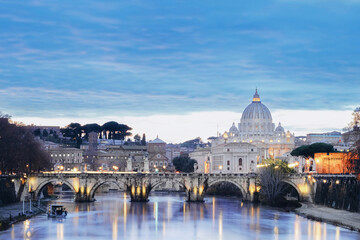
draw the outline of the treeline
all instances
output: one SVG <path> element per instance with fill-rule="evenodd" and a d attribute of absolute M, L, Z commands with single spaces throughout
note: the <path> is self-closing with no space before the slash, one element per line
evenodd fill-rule
<path fill-rule="evenodd" d="M 16 173 L 28 173 L 48 169 L 50 166 L 50 160 L 48 155 L 42 148 L 39 142 L 35 140 L 34 136 L 29 130 L 22 126 L 9 122 L 10 116 L 4 115 L 0 113 L 0 168 L 1 174 Z"/>
<path fill-rule="evenodd" d="M 124 140 L 126 136 L 130 136 L 133 134 L 130 132 L 132 128 L 124 124 L 120 124 L 114 121 L 110 121 L 100 126 L 99 124 L 95 123 L 88 124 L 82 125 L 78 123 L 71 123 L 64 128 L 60 129 L 63 136 L 69 138 L 71 142 L 75 143 L 75 147 L 79 148 L 84 139 L 86 142 L 88 139 L 89 133 L 93 132 L 98 133 L 98 138 L 101 139 Z"/>
<path fill-rule="evenodd" d="M 310 145 L 304 145 L 294 149 L 290 154 L 293 156 L 301 156 L 305 158 L 314 158 L 314 154 L 317 153 L 327 152 L 325 153 L 335 152 L 333 145 L 324 143 L 314 143 Z"/>

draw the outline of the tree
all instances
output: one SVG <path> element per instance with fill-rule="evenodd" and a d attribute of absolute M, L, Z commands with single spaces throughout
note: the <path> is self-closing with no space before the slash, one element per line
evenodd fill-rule
<path fill-rule="evenodd" d="M 359 160 L 360 154 L 360 107 L 357 107 L 352 114 L 353 115 L 353 119 L 350 123 L 346 129 L 346 132 L 342 135 L 344 142 L 346 142 L 350 144 L 350 160 L 349 158 L 350 163 L 349 165 L 353 169 L 351 169 L 354 173 L 358 174 L 358 178 L 360 181 L 360 158 Z"/>
<path fill-rule="evenodd" d="M 305 158 L 314 158 L 314 154 L 316 153 L 325 152 L 330 153 L 328 152 L 333 152 L 335 151 L 333 146 L 331 144 L 321 143 L 314 143 L 310 145 L 304 145 L 297 148 L 293 150 L 290 154 L 293 156 L 302 156 Z"/>
<path fill-rule="evenodd" d="M 46 138 L 46 136 L 47 138 L 49 134 L 47 130 L 45 129 L 44 128 L 42 135 L 42 136 Z"/>
<path fill-rule="evenodd" d="M 146 146 L 146 137 L 144 132 L 143 134 L 141 142 L 141 145 Z"/>
<path fill-rule="evenodd" d="M 44 170 L 49 168 L 51 164 L 50 163 L 49 156 L 43 150 L 39 142 L 34 139 L 34 135 L 27 129 L 25 127 L 10 123 L 8 118 L 0 117 L 0 169 L 2 173 L 13 173 L 11 172 L 29 173 L 35 171 Z"/>
<path fill-rule="evenodd" d="M 181 147 L 186 147 L 195 149 L 198 145 L 202 144 L 202 141 L 200 137 L 197 137 L 197 138 L 189 140 L 181 144 Z"/>
<path fill-rule="evenodd" d="M 124 124 L 120 124 L 114 121 L 110 121 L 102 125 L 102 127 L 103 135 L 104 135 L 106 139 L 111 139 L 124 140 L 126 136 L 130 136 L 132 135 L 129 131 L 133 129 Z"/>
<path fill-rule="evenodd" d="M 96 123 L 92 123 L 90 124 L 86 124 L 81 127 L 83 133 L 85 134 L 83 138 L 86 140 L 88 140 L 88 135 L 90 132 L 94 132 L 99 133 L 103 130 L 102 129 L 100 125 Z"/>
<path fill-rule="evenodd" d="M 259 185 L 261 186 L 259 194 L 260 200 L 261 201 L 274 207 L 284 195 L 288 188 L 288 185 L 284 181 L 288 173 L 294 172 L 294 169 L 288 167 L 288 163 L 284 161 L 278 160 L 269 159 L 263 161 L 264 167 L 261 168 L 259 174 Z"/>
<path fill-rule="evenodd" d="M 173 159 L 173 165 L 174 165 L 176 170 L 182 172 L 194 172 L 194 164 L 198 162 L 197 161 L 187 156 L 178 156 Z"/>
<path fill-rule="evenodd" d="M 141 140 L 141 138 L 139 134 L 136 134 L 134 137 L 134 141 L 139 144 Z"/>
<path fill-rule="evenodd" d="M 34 133 L 34 137 L 35 136 L 41 137 L 41 131 L 38 127 L 38 129 L 34 130 L 33 135 Z"/>
<path fill-rule="evenodd" d="M 75 142 L 77 148 L 80 148 L 80 146 L 82 142 L 82 129 L 80 124 L 78 123 L 70 123 L 69 125 L 59 131 L 63 132 L 62 133 L 64 137 L 66 137 L 70 138 L 72 142 Z"/>

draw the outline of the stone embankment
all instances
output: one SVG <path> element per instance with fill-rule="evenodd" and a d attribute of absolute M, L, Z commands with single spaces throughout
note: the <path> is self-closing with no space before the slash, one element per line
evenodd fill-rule
<path fill-rule="evenodd" d="M 353 230 L 360 232 L 360 212 L 351 212 L 344 210 L 335 209 L 323 206 L 306 203 L 301 203 L 302 207 L 295 209 L 294 212 L 309 219 L 319 221 L 325 222 Z"/>
<path fill-rule="evenodd" d="M 36 206 L 32 206 L 31 213 L 30 211 L 30 207 L 28 202 L 26 203 L 25 204 L 25 214 L 23 214 L 23 205 L 22 203 L 18 203 L 10 204 L 3 206 L 0 207 L 0 231 L 5 230 L 11 226 L 11 225 L 20 221 L 23 221 L 41 213 L 45 213 L 44 207 L 38 208 Z"/>

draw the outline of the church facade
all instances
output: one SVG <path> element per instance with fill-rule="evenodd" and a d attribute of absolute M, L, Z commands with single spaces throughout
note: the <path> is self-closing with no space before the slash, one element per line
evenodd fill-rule
<path fill-rule="evenodd" d="M 211 148 L 207 151 L 201 151 L 208 157 L 201 156 L 200 149 L 189 155 L 198 161 L 198 165 L 204 164 L 205 167 L 199 167 L 199 172 L 201 168 L 211 173 L 228 172 L 243 173 L 256 172 L 256 165 L 260 163 L 264 159 L 279 157 L 291 151 L 294 147 L 295 136 L 283 128 L 280 123 L 275 129 L 270 110 L 261 102 L 257 89 L 251 102 L 245 109 L 242 114 L 240 121 L 236 126 L 234 122 L 229 130 L 212 141 Z"/>

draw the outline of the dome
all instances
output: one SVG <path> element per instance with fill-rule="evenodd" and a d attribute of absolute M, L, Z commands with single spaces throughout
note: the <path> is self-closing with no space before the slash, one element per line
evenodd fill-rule
<path fill-rule="evenodd" d="M 160 144 L 167 143 L 162 140 L 158 138 L 158 135 L 157 138 L 149 142 L 149 143 L 153 144 L 160 143 L 162 143 Z"/>
<path fill-rule="evenodd" d="M 236 133 L 238 130 L 236 126 L 235 127 L 235 123 L 233 123 L 233 124 L 229 130 L 230 133 Z"/>
<path fill-rule="evenodd" d="M 245 108 L 242 115 L 241 120 L 253 120 L 257 119 L 262 120 L 268 120 L 272 121 L 272 119 L 271 114 L 269 110 L 265 105 L 261 103 L 259 93 L 258 95 L 257 89 L 254 95 L 252 103 Z"/>
<path fill-rule="evenodd" d="M 278 132 L 285 132 L 283 126 L 282 128 L 280 121 L 279 124 L 276 128 L 275 131 Z"/>
<path fill-rule="evenodd" d="M 269 110 L 265 105 L 261 103 L 259 95 L 256 88 L 256 90 L 252 100 L 252 103 L 246 107 L 242 114 L 241 120 L 238 126 L 238 131 L 240 136 L 249 135 L 253 135 L 257 136 L 264 135 L 271 136 L 274 132 L 275 126 L 272 122 L 272 118 L 271 114 Z"/>

